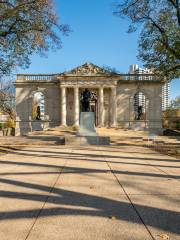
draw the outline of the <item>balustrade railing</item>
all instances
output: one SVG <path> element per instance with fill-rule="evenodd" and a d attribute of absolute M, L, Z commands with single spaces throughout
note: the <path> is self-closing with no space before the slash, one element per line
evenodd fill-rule
<path fill-rule="evenodd" d="M 120 76 L 122 80 L 133 81 L 141 80 L 144 81 L 155 81 L 160 80 L 159 76 L 152 74 L 120 74 Z"/>
<path fill-rule="evenodd" d="M 56 74 L 18 74 L 17 77 L 17 82 L 20 81 L 24 82 L 25 81 L 50 81 L 55 80 L 58 75 Z M 135 81 L 139 80 L 146 81 L 156 81 L 161 79 L 156 75 L 152 74 L 119 74 L 119 80 Z M 94 77 L 96 76 L 91 76 Z"/>
<path fill-rule="evenodd" d="M 18 74 L 17 77 L 17 81 L 50 81 L 54 80 L 57 75 L 55 74 Z"/>

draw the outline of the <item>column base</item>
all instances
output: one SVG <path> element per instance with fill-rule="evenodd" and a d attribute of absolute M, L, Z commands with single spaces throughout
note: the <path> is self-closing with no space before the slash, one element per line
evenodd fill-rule
<path fill-rule="evenodd" d="M 15 128 L 15 136 L 20 136 L 21 134 L 20 128 Z"/>
<path fill-rule="evenodd" d="M 81 126 L 78 124 L 73 124 L 72 127 L 80 128 L 79 127 Z"/>
<path fill-rule="evenodd" d="M 111 124 L 110 127 L 113 128 L 117 128 L 117 124 Z"/>

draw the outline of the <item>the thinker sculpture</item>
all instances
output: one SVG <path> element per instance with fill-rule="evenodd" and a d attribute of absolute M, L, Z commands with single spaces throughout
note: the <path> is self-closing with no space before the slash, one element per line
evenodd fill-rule
<path fill-rule="evenodd" d="M 90 112 L 90 107 L 91 93 L 88 89 L 85 89 L 82 93 L 81 97 L 82 107 L 82 112 Z"/>

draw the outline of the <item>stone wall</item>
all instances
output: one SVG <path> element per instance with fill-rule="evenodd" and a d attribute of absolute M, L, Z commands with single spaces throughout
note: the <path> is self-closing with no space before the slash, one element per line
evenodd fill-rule
<path fill-rule="evenodd" d="M 126 82 L 128 83 L 123 82 L 119 82 L 117 88 L 117 124 L 118 126 L 123 127 L 136 128 L 136 126 L 140 128 L 149 128 L 153 129 L 162 128 L 162 124 L 161 119 L 162 118 L 161 97 L 162 92 L 161 87 L 161 83 L 157 82 L 145 82 L 141 83 L 140 81 L 136 82 Z M 148 121 L 135 121 L 134 118 L 134 96 L 137 92 L 141 92 L 145 95 L 148 100 L 148 105 L 146 111 L 146 120 Z"/>
<path fill-rule="evenodd" d="M 39 84 L 38 87 L 36 84 L 30 83 L 32 84 L 18 84 L 16 87 L 16 110 L 18 118 L 19 126 L 20 130 L 20 134 L 25 134 L 32 131 L 37 130 L 42 130 L 46 127 L 54 127 L 59 125 L 61 120 L 60 117 L 60 89 L 58 86 L 54 85 L 44 85 Z M 32 114 L 32 106 L 35 92 L 41 92 L 44 94 L 45 102 L 45 113 L 44 118 L 46 118 L 42 121 L 37 121 L 33 119 Z"/>

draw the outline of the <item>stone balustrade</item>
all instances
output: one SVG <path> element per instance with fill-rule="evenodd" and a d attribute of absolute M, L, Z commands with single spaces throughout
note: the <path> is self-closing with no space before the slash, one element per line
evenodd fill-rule
<path fill-rule="evenodd" d="M 55 78 L 61 75 L 56 74 L 18 74 L 17 77 L 16 82 L 33 81 L 51 81 L 57 79 Z M 117 74 L 116 76 L 116 80 L 118 76 L 119 78 L 119 80 L 135 81 L 139 80 L 146 81 L 159 81 L 160 79 L 159 77 L 153 74 Z"/>
<path fill-rule="evenodd" d="M 18 74 L 17 76 L 17 80 L 16 80 L 17 82 L 32 81 L 51 81 L 55 79 L 57 75 L 53 74 Z"/>
<path fill-rule="evenodd" d="M 159 76 L 152 74 L 119 74 L 119 75 L 121 78 L 121 80 L 134 81 L 140 80 L 145 81 L 159 81 L 161 80 Z"/>

